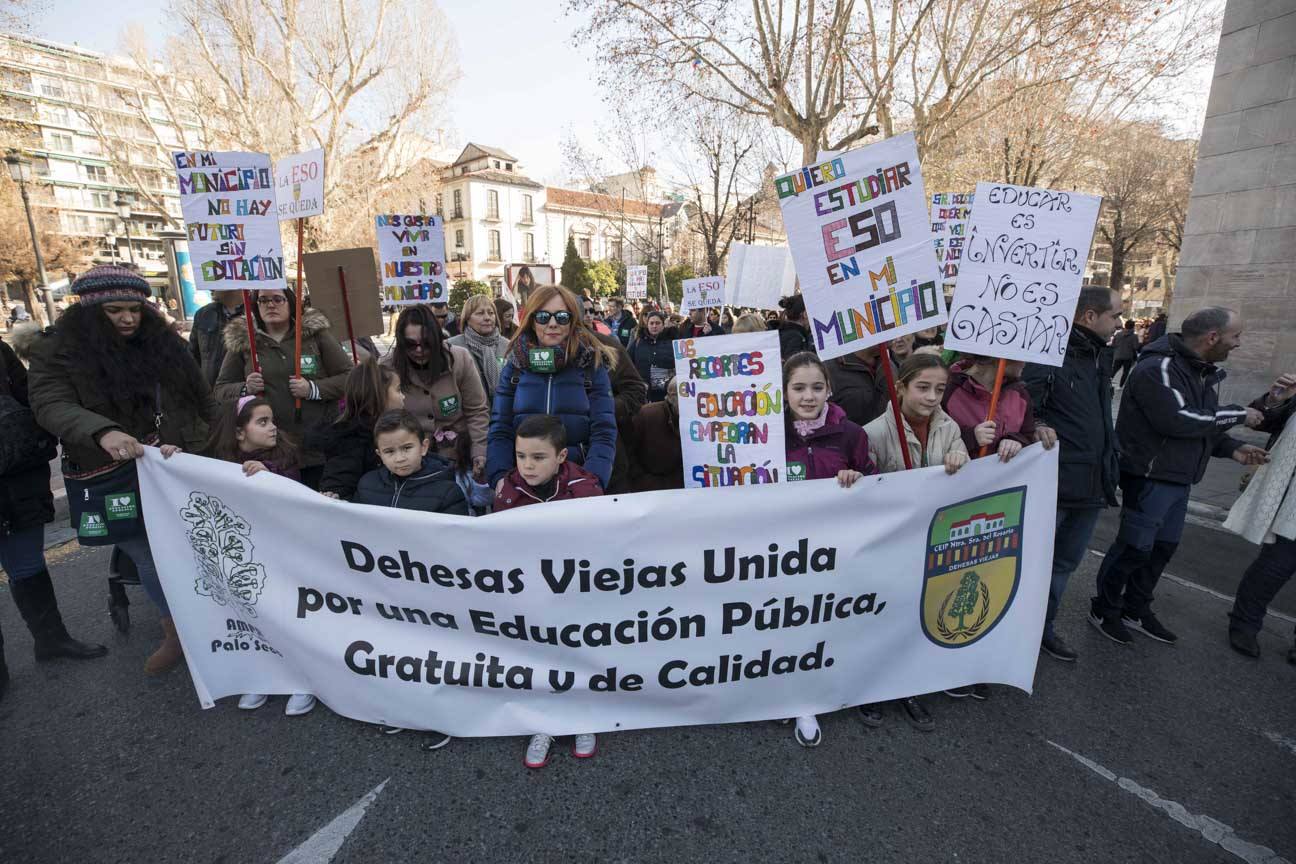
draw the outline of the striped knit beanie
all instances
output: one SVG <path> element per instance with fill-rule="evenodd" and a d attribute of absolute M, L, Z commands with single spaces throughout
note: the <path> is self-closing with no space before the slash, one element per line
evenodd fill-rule
<path fill-rule="evenodd" d="M 78 296 L 80 303 L 92 305 L 108 302 L 138 302 L 146 300 L 151 296 L 151 290 L 147 282 L 136 272 L 125 267 L 110 265 L 100 265 L 84 272 L 72 283 L 71 290 Z"/>

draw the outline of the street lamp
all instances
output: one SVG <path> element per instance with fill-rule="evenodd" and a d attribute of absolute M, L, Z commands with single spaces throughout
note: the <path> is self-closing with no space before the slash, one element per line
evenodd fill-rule
<path fill-rule="evenodd" d="M 136 265 L 132 242 L 130 227 L 130 223 L 132 212 L 131 202 L 125 193 L 119 193 L 114 203 L 119 216 L 122 220 L 125 226 L 128 252 L 131 264 Z"/>
<path fill-rule="evenodd" d="M 117 264 L 117 235 L 111 231 L 105 234 L 105 241 L 108 247 L 108 251 L 110 256 L 110 261 L 113 265 Z"/>
<path fill-rule="evenodd" d="M 31 209 L 27 187 L 27 183 L 32 181 L 32 162 L 15 149 L 9 149 L 5 157 L 12 179 L 19 185 L 33 246 L 38 273 L 40 289 L 44 292 L 48 323 L 52 325 L 56 316 L 56 311 L 52 291 L 49 287 L 43 258 Z"/>

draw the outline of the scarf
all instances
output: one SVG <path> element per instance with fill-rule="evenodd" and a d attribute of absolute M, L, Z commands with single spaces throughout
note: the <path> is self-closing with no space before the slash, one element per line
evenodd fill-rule
<path fill-rule="evenodd" d="M 811 433 L 825 426 L 829 403 L 825 402 L 818 417 L 808 420 L 802 420 L 794 419 L 793 424 L 798 435 L 805 439 Z"/>
<path fill-rule="evenodd" d="M 465 346 L 472 355 L 483 377 L 488 396 L 492 395 L 498 382 L 500 373 L 500 358 L 498 353 L 499 331 L 489 336 L 482 336 L 469 326 L 462 331 Z"/>
<path fill-rule="evenodd" d="M 1272 540 L 1275 535 L 1296 540 L 1296 425 L 1296 421 L 1290 421 L 1270 452 L 1270 461 L 1259 469 L 1242 495 L 1232 507 L 1224 526 L 1257 544 Z"/>

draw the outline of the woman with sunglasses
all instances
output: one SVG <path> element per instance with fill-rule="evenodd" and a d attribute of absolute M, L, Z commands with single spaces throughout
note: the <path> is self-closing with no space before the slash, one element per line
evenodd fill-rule
<path fill-rule="evenodd" d="M 405 409 L 418 418 L 439 456 L 481 479 L 484 475 L 490 414 L 488 398 L 477 365 L 468 349 L 450 344 L 432 307 L 420 304 L 406 307 L 399 316 L 396 329 L 397 339 L 391 351 L 381 362 L 397 374 L 405 400 Z M 462 464 L 465 450 L 471 464 Z M 464 438 L 469 445 L 461 450 Z"/>
<path fill-rule="evenodd" d="M 318 490 L 323 471 L 324 455 L 318 451 L 304 448 L 303 431 L 331 420 L 335 415 L 352 362 L 331 331 L 328 319 L 319 310 L 305 309 L 302 320 L 301 377 L 295 375 L 295 298 L 291 290 L 263 290 L 254 292 L 253 311 L 256 328 L 256 353 L 260 371 L 255 371 L 251 359 L 247 326 L 244 318 L 232 319 L 223 331 L 227 352 L 214 388 L 216 398 L 230 403 L 245 395 L 262 396 L 270 402 L 277 427 L 302 449 L 301 481 L 310 488 Z M 297 400 L 301 401 L 300 412 L 296 407 Z"/>
<path fill-rule="evenodd" d="M 617 444 L 616 414 L 608 368 L 615 362 L 616 351 L 600 341 L 582 321 L 582 301 L 568 289 L 553 285 L 538 285 L 523 310 L 521 326 L 509 346 L 509 352 L 495 392 L 489 433 L 487 474 L 497 489 L 514 465 L 514 435 L 516 427 L 529 416 L 549 414 L 559 417 L 566 427 L 568 444 L 567 457 L 597 476 L 604 490 L 609 485 Z"/>

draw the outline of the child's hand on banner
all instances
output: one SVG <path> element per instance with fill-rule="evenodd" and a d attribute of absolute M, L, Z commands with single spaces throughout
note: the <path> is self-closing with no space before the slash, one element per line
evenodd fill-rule
<path fill-rule="evenodd" d="M 864 476 L 861 472 L 848 469 L 843 469 L 837 473 L 837 480 L 840 486 L 844 488 L 849 488 L 858 480 Z"/>
<path fill-rule="evenodd" d="M 1006 463 L 1012 459 L 1022 448 L 1022 444 L 1016 440 L 1005 438 L 1001 440 L 997 453 L 1001 461 Z"/>
<path fill-rule="evenodd" d="M 179 446 L 167 444 L 162 444 L 159 449 L 164 459 L 168 459 L 175 454 L 183 451 Z"/>
<path fill-rule="evenodd" d="M 266 466 L 262 462 L 254 460 L 250 460 L 243 463 L 242 467 L 245 475 L 250 477 L 260 472 L 267 470 Z"/>
<path fill-rule="evenodd" d="M 962 451 L 951 451 L 945 455 L 944 464 L 947 474 L 953 475 L 970 460 L 967 453 Z"/>
<path fill-rule="evenodd" d="M 1042 425 L 1037 425 L 1036 432 L 1036 441 L 1042 444 L 1046 450 L 1052 449 L 1056 444 L 1058 439 L 1055 430 L 1050 427 Z"/>

